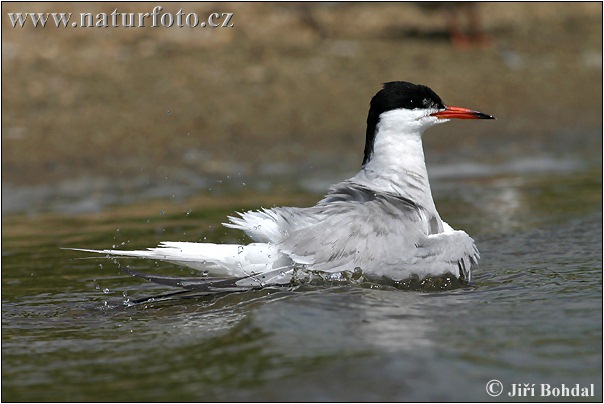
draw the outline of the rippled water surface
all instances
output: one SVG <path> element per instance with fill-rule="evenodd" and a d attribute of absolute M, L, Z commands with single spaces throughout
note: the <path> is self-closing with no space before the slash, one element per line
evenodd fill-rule
<path fill-rule="evenodd" d="M 507 394 L 513 383 L 544 383 L 589 386 L 594 383 L 595 400 L 602 400 L 602 173 L 599 164 L 567 170 L 511 170 L 464 177 L 436 176 L 433 187 L 440 214 L 454 227 L 464 229 L 475 238 L 483 256 L 471 286 L 442 291 L 414 291 L 336 284 L 265 290 L 214 297 L 200 297 L 127 305 L 126 300 L 167 293 L 172 289 L 121 274 L 113 261 L 59 249 L 63 247 L 105 248 L 122 242 L 133 248 L 152 246 L 163 240 L 236 242 L 239 234 L 219 228 L 219 224 L 233 209 L 253 208 L 232 202 L 209 209 L 165 203 L 160 210 L 149 204 L 104 210 L 103 213 L 73 216 L 50 214 L 4 216 L 2 236 L 2 399 L 7 400 L 89 401 L 328 400 L 354 401 L 365 400 L 493 400 L 484 389 L 490 379 L 500 379 Z M 185 274 L 189 271 L 153 262 L 130 260 L 130 267 L 148 272 Z M 306 203 L 315 196 L 303 195 L 299 198 Z"/>

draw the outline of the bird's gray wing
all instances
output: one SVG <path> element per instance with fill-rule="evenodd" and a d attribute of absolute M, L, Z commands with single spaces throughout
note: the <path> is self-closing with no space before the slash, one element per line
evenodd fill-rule
<path fill-rule="evenodd" d="M 288 256 L 296 263 L 314 270 L 327 272 L 350 271 L 360 268 L 366 273 L 376 276 L 384 276 L 396 280 L 405 279 L 414 274 L 420 277 L 450 273 L 457 277 L 469 280 L 471 267 L 476 263 L 478 256 L 473 240 L 463 232 L 447 231 L 431 235 L 431 227 L 425 210 L 408 199 L 389 193 L 378 193 L 359 184 L 344 182 L 333 187 L 323 200 L 313 207 L 303 208 L 275 208 L 243 213 L 240 218 L 232 218 L 229 226 L 244 230 L 256 240 L 275 244 L 282 253 Z"/>
<path fill-rule="evenodd" d="M 478 262 L 480 255 L 474 241 L 468 234 L 463 231 L 457 230 L 452 230 L 441 233 L 430 235 L 422 240 L 417 246 L 417 262 L 413 263 L 418 273 L 422 270 L 428 275 L 434 275 L 450 273 L 462 280 L 469 282 L 471 281 L 472 269 Z"/>
<path fill-rule="evenodd" d="M 279 246 L 280 250 L 298 263 L 320 271 L 333 272 L 361 268 L 366 274 L 398 280 L 405 279 L 413 275 L 423 277 L 451 274 L 460 279 L 469 281 L 471 277 L 471 268 L 477 263 L 479 256 L 473 240 L 463 231 L 455 231 L 446 225 L 447 230 L 434 235 L 427 215 L 422 207 L 403 197 L 388 193 L 379 193 L 357 184 L 346 182 L 331 189 L 329 194 L 315 206 L 299 213 L 304 217 L 320 218 L 303 228 L 289 230 L 288 235 Z"/>
<path fill-rule="evenodd" d="M 329 272 L 344 271 L 351 271 L 358 267 L 366 271 L 372 272 L 410 260 L 415 253 L 417 243 L 425 237 L 425 227 L 420 209 L 410 201 L 388 194 L 379 194 L 362 187 L 353 187 L 349 186 L 340 190 L 334 190 L 315 206 L 310 208 L 305 208 L 304 216 L 318 219 L 302 228 L 290 228 L 287 236 L 279 245 L 280 250 L 291 257 L 297 263 L 306 265 L 312 269 Z"/>
<path fill-rule="evenodd" d="M 227 227 L 242 230 L 256 242 L 279 244 L 291 236 L 291 233 L 312 227 L 325 220 L 327 214 L 337 214 L 340 209 L 342 213 L 349 211 L 359 204 L 375 201 L 378 194 L 362 185 L 349 181 L 345 181 L 333 186 L 325 197 L 315 206 L 307 208 L 287 207 L 264 208 L 256 211 L 238 212 L 239 217 L 228 216 L 230 223 L 222 223 Z M 388 198 L 391 202 L 412 215 L 417 212 L 421 213 L 421 209 L 408 199 L 390 194 L 379 194 L 380 196 Z M 374 215 L 378 215 L 380 211 L 376 211 Z"/>

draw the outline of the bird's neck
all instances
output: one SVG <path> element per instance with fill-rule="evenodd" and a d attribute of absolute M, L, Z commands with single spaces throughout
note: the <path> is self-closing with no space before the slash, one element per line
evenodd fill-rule
<path fill-rule="evenodd" d="M 360 172 L 350 180 L 360 183 L 377 192 L 388 192 L 401 196 L 414 202 L 422 211 L 429 225 L 430 233 L 442 232 L 442 223 L 434 203 L 425 162 L 422 140 L 423 128 L 404 126 L 408 131 L 401 134 L 401 125 L 387 120 L 381 120 L 376 127 L 376 132 L 371 159 L 364 164 Z"/>

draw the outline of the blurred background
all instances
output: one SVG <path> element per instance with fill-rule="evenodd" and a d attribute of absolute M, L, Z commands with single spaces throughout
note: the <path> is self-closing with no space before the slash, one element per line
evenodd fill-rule
<path fill-rule="evenodd" d="M 166 199 L 178 203 L 187 198 L 252 192 L 277 195 L 299 191 L 322 194 L 328 185 L 355 173 L 361 163 L 368 102 L 384 81 L 401 80 L 427 84 L 449 104 L 477 109 L 498 117 L 493 123 L 459 122 L 432 129 L 424 139 L 430 174 L 436 179 L 449 175 L 492 175 L 494 170 L 562 170 L 591 161 L 601 161 L 602 89 L 602 3 L 487 3 L 483 4 L 367 3 L 165 3 L 162 12 L 196 13 L 202 20 L 211 13 L 233 13 L 231 28 L 54 28 L 12 27 L 7 12 L 69 12 L 79 19 L 79 13 L 151 13 L 156 3 L 100 3 L 2 3 L 2 214 L 43 212 L 86 213 L 139 201 Z"/>
<path fill-rule="evenodd" d="M 485 384 L 496 377 L 509 388 L 512 383 L 542 383 L 593 386 L 595 402 L 602 398 L 602 3 L 161 3 L 163 13 L 196 13 L 202 20 L 213 13 L 233 13 L 231 28 L 52 28 L 13 28 L 7 13 L 32 12 L 107 13 L 150 13 L 159 3 L 2 3 L 2 400 L 7 401 L 253 401 L 485 401 Z M 240 232 L 219 226 L 231 212 L 275 205 L 308 206 L 315 203 L 331 184 L 354 175 L 361 166 L 369 101 L 385 81 L 402 80 L 428 85 L 449 105 L 472 108 L 498 117 L 493 121 L 457 121 L 430 129 L 423 138 L 433 195 L 441 217 L 474 237 L 482 255 L 471 285 L 445 290 L 402 291 L 394 288 L 331 283 L 243 293 L 131 305 L 131 300 L 170 293 L 175 290 L 120 273 L 117 263 L 59 247 L 140 249 L 162 241 L 249 242 Z M 196 276 L 196 272 L 146 260 L 121 260 L 132 270 L 163 275 Z"/>

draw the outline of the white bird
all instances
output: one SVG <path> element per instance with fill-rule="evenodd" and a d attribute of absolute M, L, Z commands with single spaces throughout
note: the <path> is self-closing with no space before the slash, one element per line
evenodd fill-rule
<path fill-rule="evenodd" d="M 325 197 L 312 207 L 281 207 L 238 213 L 238 217 L 229 217 L 230 223 L 223 223 L 226 227 L 243 230 L 254 242 L 246 245 L 181 242 L 162 242 L 159 247 L 136 251 L 76 249 L 122 257 L 135 257 L 166 261 L 201 271 L 206 277 L 178 278 L 140 274 L 126 269 L 129 273 L 157 282 L 194 290 L 213 291 L 243 290 L 289 283 L 297 270 L 333 275 L 361 270 L 364 276 L 379 279 L 384 277 L 396 281 L 417 277 L 424 278 L 450 274 L 464 282 L 470 282 L 473 267 L 479 259 L 479 253 L 472 238 L 463 231 L 454 229 L 442 220 L 435 207 L 425 163 L 422 136 L 426 128 L 454 119 L 495 119 L 490 115 L 464 108 L 446 106 L 438 95 L 426 86 L 399 81 L 386 83 L 371 100 L 367 123 L 364 157 L 360 171 L 351 178 L 330 187 Z"/>

